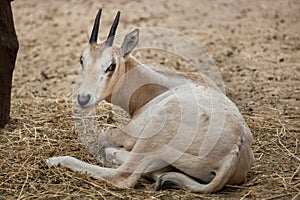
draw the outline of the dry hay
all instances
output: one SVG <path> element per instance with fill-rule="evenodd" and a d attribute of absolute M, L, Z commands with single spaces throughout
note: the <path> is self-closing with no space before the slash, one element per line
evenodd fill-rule
<path fill-rule="evenodd" d="M 197 194 L 186 191 L 168 191 L 156 192 L 152 190 L 150 183 L 144 180 L 140 181 L 136 189 L 121 190 L 106 182 L 95 180 L 86 175 L 75 173 L 65 169 L 47 167 L 44 160 L 53 156 L 70 155 L 90 163 L 101 165 L 88 152 L 76 135 L 74 129 L 74 122 L 72 108 L 72 101 L 68 99 L 49 99 L 37 98 L 28 100 L 22 99 L 13 103 L 13 114 L 14 118 L 8 126 L 1 130 L 1 174 L 0 193 L 2 197 L 26 199 L 45 199 L 57 197 L 70 198 L 98 198 L 109 199 L 113 198 L 130 199 L 150 198 L 155 199 L 182 199 L 201 198 L 206 199 L 217 198 L 241 198 L 250 197 L 270 199 L 285 198 L 283 199 L 297 198 L 300 183 L 299 170 L 299 156 L 296 151 L 299 139 L 294 134 L 300 130 L 290 130 L 278 119 L 268 120 L 267 124 L 264 116 L 245 116 L 254 133 L 255 143 L 253 147 L 256 159 L 255 164 L 252 168 L 244 184 L 237 186 L 228 186 L 216 194 Z M 109 124 L 111 110 L 109 105 L 104 105 L 98 117 L 102 124 Z M 258 133 L 270 133 L 276 131 L 276 135 L 268 134 L 259 136 Z"/>
<path fill-rule="evenodd" d="M 0 130 L 0 169 L 0 199 L 55 199 L 59 198 L 72 199 L 228 199 L 299 199 L 300 195 L 299 116 L 300 69 L 299 64 L 300 38 L 299 34 L 291 31 L 283 34 L 279 31 L 289 28 L 295 18 L 299 20 L 299 3 L 292 1 L 276 3 L 265 1 L 267 7 L 274 6 L 273 12 L 267 12 L 256 0 L 241 8 L 237 4 L 229 5 L 221 0 L 214 4 L 203 0 L 203 7 L 212 9 L 212 13 L 200 13 L 208 22 L 206 31 L 189 31 L 189 27 L 183 27 L 171 22 L 163 8 L 158 8 L 156 17 L 143 15 L 148 12 L 139 12 L 124 20 L 137 26 L 145 24 L 152 25 L 158 21 L 160 17 L 165 19 L 164 23 L 173 28 L 183 31 L 203 44 L 214 55 L 214 59 L 221 70 L 229 97 L 236 102 L 253 133 L 254 141 L 253 148 L 255 156 L 255 164 L 251 169 L 245 183 L 238 186 L 227 186 L 215 194 L 198 194 L 183 190 L 153 191 L 150 183 L 146 180 L 141 180 L 135 189 L 119 189 L 106 182 L 95 180 L 84 174 L 75 173 L 63 168 L 48 168 L 44 161 L 51 156 L 69 155 L 90 163 L 101 165 L 89 153 L 77 136 L 75 131 L 71 88 L 78 70 L 69 66 L 78 66 L 78 57 L 86 42 L 85 28 L 92 15 L 87 15 L 87 11 L 95 6 L 96 1 L 54 1 L 37 4 L 34 0 L 13 3 L 14 12 L 17 29 L 21 46 L 16 69 L 12 97 L 12 119 L 6 127 Z M 117 121 L 121 117 L 113 112 L 109 104 L 101 103 L 98 108 L 99 129 L 115 125 L 112 115 Z M 230 18 L 230 13 L 237 13 L 233 20 L 229 22 L 215 20 L 219 12 L 213 12 L 215 4 Z M 68 22 L 71 27 L 62 40 L 52 36 L 56 33 L 60 35 L 66 32 L 64 26 Z M 260 27 L 257 21 L 253 22 L 259 33 L 251 26 L 251 20 L 263 17 L 265 20 Z M 170 1 L 164 9 L 175 10 L 179 7 Z M 50 35 L 46 35 L 46 41 L 41 40 L 45 35 L 39 33 L 46 28 L 50 29 Z M 144 3 L 133 2 L 124 4 L 141 8 Z M 167 63 L 172 62 L 155 55 L 150 58 Z M 220 32 L 229 38 L 219 37 L 215 30 Z M 36 20 L 37 17 L 48 22 L 44 24 Z M 103 31 L 109 25 L 103 20 Z M 243 21 L 249 24 L 234 27 Z M 182 16 L 189 16 L 190 12 L 183 12 Z M 270 21 L 269 28 L 263 28 Z M 289 12 L 298 14 L 291 16 Z M 271 31 L 277 28 L 278 32 Z M 189 22 L 193 27 L 193 21 Z"/>
<path fill-rule="evenodd" d="M 91 197 L 95 198 L 104 195 L 104 197 L 137 198 L 142 197 L 161 197 L 170 195 L 174 198 L 191 197 L 233 197 L 243 196 L 266 197 L 289 197 L 297 194 L 299 183 L 299 175 L 297 175 L 297 168 L 293 167 L 293 163 L 299 163 L 299 157 L 294 153 L 297 149 L 297 137 L 288 137 L 288 135 L 294 135 L 291 132 L 300 130 L 289 130 L 277 119 L 270 121 L 265 125 L 256 123 L 256 121 L 265 121 L 259 115 L 251 117 L 252 121 L 246 117 L 249 122 L 250 127 L 262 127 L 264 128 L 253 133 L 274 131 L 274 125 L 278 124 L 276 137 L 268 135 L 259 137 L 255 134 L 256 142 L 253 146 L 256 157 L 256 163 L 250 172 L 245 184 L 238 186 L 231 186 L 214 195 L 204 195 L 194 194 L 183 191 L 174 191 L 156 192 L 152 191 L 148 183 L 141 182 L 138 190 L 120 190 L 100 181 L 94 180 L 87 176 L 74 173 L 64 169 L 49 168 L 45 165 L 44 160 L 51 156 L 64 155 L 71 155 L 88 162 L 98 164 L 88 153 L 83 146 L 81 141 L 76 136 L 74 130 L 74 122 L 72 108 L 72 102 L 68 99 L 38 99 L 23 100 L 13 103 L 13 111 L 12 115 L 16 117 L 12 121 L 5 129 L 1 131 L 1 155 L 3 155 L 1 162 L 1 192 L 3 196 L 39 198 L 60 197 Z M 102 124 L 107 124 L 107 120 L 110 120 L 110 111 L 109 106 L 102 106 L 101 114 L 98 116 Z M 280 166 L 275 164 L 280 162 Z"/>

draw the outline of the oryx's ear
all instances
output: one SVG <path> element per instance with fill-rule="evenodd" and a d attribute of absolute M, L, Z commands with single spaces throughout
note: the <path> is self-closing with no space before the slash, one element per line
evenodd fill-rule
<path fill-rule="evenodd" d="M 134 29 L 134 30 L 127 34 L 124 39 L 123 43 L 121 47 L 121 52 L 120 52 L 122 57 L 126 59 L 132 50 L 135 48 L 138 43 L 139 39 L 139 29 Z"/>

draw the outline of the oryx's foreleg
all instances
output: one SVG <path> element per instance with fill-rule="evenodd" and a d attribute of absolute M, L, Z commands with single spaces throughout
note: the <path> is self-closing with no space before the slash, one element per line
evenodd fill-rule
<path fill-rule="evenodd" d="M 49 167 L 53 166 L 64 167 L 71 169 L 73 171 L 78 172 L 87 173 L 93 177 L 97 179 L 103 179 L 102 176 L 109 168 L 105 168 L 95 165 L 89 164 L 87 163 L 70 156 L 60 156 L 58 157 L 53 157 L 46 160 L 46 162 Z"/>
<path fill-rule="evenodd" d="M 120 129 L 119 128 L 116 128 L 112 129 L 106 129 L 102 131 L 99 135 L 98 139 L 98 143 L 102 144 L 101 148 L 98 152 L 94 152 L 92 153 L 95 157 L 100 159 L 100 161 L 112 167 L 116 167 L 119 166 L 125 162 L 129 159 L 129 151 L 131 151 L 136 142 L 136 138 L 132 137 Z"/>
<path fill-rule="evenodd" d="M 109 147 L 104 149 L 105 157 L 105 161 L 112 166 L 119 166 L 128 161 L 130 156 L 130 152 L 123 148 L 119 148 Z"/>
<path fill-rule="evenodd" d="M 96 165 L 89 164 L 79 160 L 73 157 L 67 156 L 63 156 L 61 157 L 55 157 L 51 158 L 46 161 L 49 166 L 59 166 L 68 168 L 76 172 L 87 173 L 93 177 L 97 179 L 105 180 L 121 188 L 128 188 L 132 187 L 136 184 L 138 180 L 143 174 L 148 173 L 153 169 L 159 168 L 159 165 L 163 166 L 166 164 L 159 159 L 154 157 L 144 158 L 139 157 L 141 156 L 131 156 L 128 161 L 117 168 L 108 168 L 100 167 Z"/>
<path fill-rule="evenodd" d="M 136 142 L 138 138 L 136 137 L 131 136 L 130 133 L 126 133 L 126 132 L 119 128 L 110 128 L 102 131 L 99 136 L 99 139 L 103 138 L 105 140 L 113 144 L 113 145 L 110 146 L 118 147 L 122 147 L 129 151 L 131 151 Z"/>
<path fill-rule="evenodd" d="M 126 171 L 121 171 L 118 167 L 117 169 L 113 168 L 106 168 L 95 165 L 89 164 L 87 163 L 70 156 L 63 156 L 59 157 L 55 157 L 51 158 L 46 161 L 49 167 L 50 166 L 56 166 L 69 168 L 71 170 L 75 172 L 86 173 L 96 179 L 105 180 L 119 187 L 123 188 L 132 187 L 135 183 L 135 182 L 139 177 L 134 178 L 130 178 L 131 173 Z M 131 166 L 132 170 L 135 166 Z"/>

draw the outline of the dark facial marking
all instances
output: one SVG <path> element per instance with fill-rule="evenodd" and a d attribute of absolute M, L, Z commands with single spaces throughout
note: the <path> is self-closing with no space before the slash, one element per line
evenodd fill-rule
<path fill-rule="evenodd" d="M 105 73 L 111 72 L 115 71 L 116 65 L 117 64 L 113 63 L 105 70 Z"/>
<path fill-rule="evenodd" d="M 83 57 L 81 55 L 79 61 L 82 66 L 83 64 Z"/>

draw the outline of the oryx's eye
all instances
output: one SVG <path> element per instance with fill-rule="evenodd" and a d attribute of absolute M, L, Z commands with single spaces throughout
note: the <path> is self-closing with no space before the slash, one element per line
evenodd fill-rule
<path fill-rule="evenodd" d="M 79 61 L 82 66 L 83 64 L 83 57 L 81 56 Z"/>
<path fill-rule="evenodd" d="M 116 65 L 117 64 L 114 63 L 110 64 L 110 65 L 105 71 L 105 73 L 112 72 L 115 70 L 116 66 Z"/>

